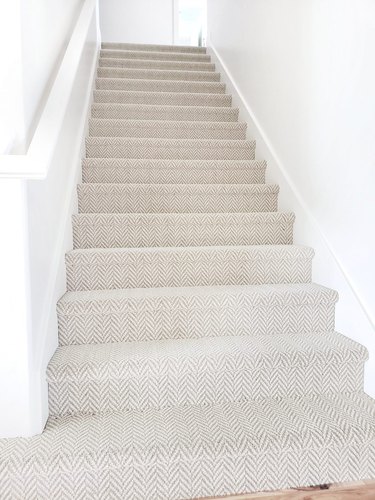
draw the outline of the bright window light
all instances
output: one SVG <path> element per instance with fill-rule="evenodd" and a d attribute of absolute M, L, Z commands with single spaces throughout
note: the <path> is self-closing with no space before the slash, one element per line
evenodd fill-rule
<path fill-rule="evenodd" d="M 175 32 L 176 44 L 183 45 L 206 46 L 206 35 L 207 31 L 206 27 L 207 23 L 207 0 L 175 0 Z"/>

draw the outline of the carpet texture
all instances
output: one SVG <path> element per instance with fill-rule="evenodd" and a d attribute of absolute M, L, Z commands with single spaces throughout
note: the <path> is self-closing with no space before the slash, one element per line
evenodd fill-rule
<path fill-rule="evenodd" d="M 294 213 L 278 211 L 278 185 L 265 183 L 266 162 L 255 159 L 255 143 L 248 134 L 205 48 L 131 44 L 104 43 L 101 49 L 82 173 L 82 182 L 77 186 L 78 214 L 73 216 L 73 249 L 66 254 L 67 292 L 57 303 L 59 345 L 47 369 L 50 416 L 43 434 L 30 438 L 0 440 L 0 499 L 8 500 L 181 500 L 375 478 L 375 403 L 363 392 L 364 366 L 368 353 L 365 347 L 335 331 L 335 308 L 337 292 L 311 282 L 313 249 L 293 244 Z"/>

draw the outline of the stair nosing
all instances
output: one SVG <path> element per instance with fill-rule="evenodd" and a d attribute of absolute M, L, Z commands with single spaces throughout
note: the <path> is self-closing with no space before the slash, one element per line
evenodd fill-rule
<path fill-rule="evenodd" d="M 162 125 L 169 129 L 177 126 L 183 128 L 183 127 L 192 128 L 204 128 L 213 129 L 217 128 L 224 129 L 233 129 L 246 130 L 247 126 L 247 122 L 229 122 L 221 121 L 217 122 L 213 121 L 203 121 L 174 120 L 150 119 L 149 120 L 143 119 L 104 118 L 89 118 L 89 125 L 113 125 L 117 124 L 120 126 L 133 125 L 137 125 L 141 128 L 151 128 L 156 125 Z"/>
<path fill-rule="evenodd" d="M 171 55 L 181 57 L 181 60 L 182 61 L 201 62 L 208 62 L 211 60 L 211 56 L 206 53 L 202 53 L 190 52 L 192 53 L 184 52 L 158 51 L 136 50 L 118 49 L 100 48 L 100 57 L 102 57 L 102 54 L 107 54 L 110 52 L 116 52 L 120 55 L 128 56 L 132 54 L 135 54 L 140 56 L 145 55 L 144 59 L 148 60 L 146 56 L 151 56 L 149 60 L 153 60 L 152 55 L 159 56 Z M 191 57 L 195 57 L 198 59 L 197 61 L 189 59 Z M 165 59 L 168 60 L 180 60 L 180 59 Z"/>
<path fill-rule="evenodd" d="M 254 300 L 254 305 L 267 305 L 271 303 L 268 299 L 270 291 L 278 295 L 281 303 L 295 305 L 316 303 L 316 297 L 325 294 L 324 301 L 321 296 L 318 303 L 337 303 L 339 299 L 338 291 L 313 282 L 311 283 L 289 284 L 236 285 L 197 286 L 187 287 L 180 287 L 138 288 L 110 289 L 82 291 L 68 291 L 58 300 L 58 313 L 62 314 L 61 309 L 65 306 L 81 302 L 85 302 L 89 303 L 93 302 L 104 303 L 110 301 L 120 302 L 124 300 L 137 300 L 142 301 L 155 298 L 192 297 L 232 295 L 251 295 Z M 296 301 L 295 299 L 291 300 L 293 293 L 298 294 L 302 289 L 306 292 L 302 300 Z M 278 303 L 273 296 L 273 303 Z M 329 297 L 329 301 L 325 299 Z"/>
<path fill-rule="evenodd" d="M 187 108 L 191 111 L 206 111 L 204 110 L 221 112 L 225 110 L 224 114 L 236 114 L 239 112 L 239 108 L 235 107 L 223 106 L 195 106 L 175 105 L 141 104 L 124 103 L 102 102 L 93 102 L 92 108 L 109 107 L 113 107 L 113 105 L 124 108 L 134 109 L 139 108 L 142 110 L 146 110 L 163 111 L 168 110 L 173 111 L 173 108 L 182 108 L 182 111 L 186 111 Z"/>
<path fill-rule="evenodd" d="M 118 379 L 118 375 L 107 373 L 94 373 L 98 369 L 104 366 L 120 368 L 136 362 L 138 371 L 139 364 L 169 359 L 175 360 L 183 366 L 185 360 L 210 359 L 213 363 L 217 362 L 218 347 L 223 358 L 237 358 L 242 360 L 242 366 L 235 365 L 230 371 L 250 371 L 265 367 L 263 361 L 267 360 L 266 370 L 284 367 L 300 367 L 320 364 L 325 365 L 365 362 L 368 358 L 368 350 L 361 344 L 337 332 L 325 332 L 283 333 L 271 336 L 264 334 L 253 336 L 232 336 L 170 339 L 124 342 L 115 342 L 103 344 L 86 344 L 62 346 L 58 347 L 47 368 L 47 382 L 54 383 L 73 381 Z M 275 359 L 268 359 L 269 354 L 279 341 L 282 347 L 288 343 L 291 349 L 278 352 Z M 189 365 L 184 371 L 198 373 L 215 372 L 215 368 L 208 370 L 206 366 L 192 369 Z M 120 379 L 137 378 L 132 369 L 132 373 L 120 375 Z M 345 359 L 331 359 L 334 352 L 345 354 Z M 176 358 L 176 347 L 187 352 Z M 319 343 L 328 350 L 317 350 Z M 313 339 L 317 342 L 312 349 L 310 344 Z M 111 353 L 115 353 L 119 353 L 111 358 Z M 81 372 L 88 366 L 86 373 Z M 161 377 L 159 372 L 154 378 Z M 80 359 L 73 357 L 78 354 Z M 134 353 L 138 348 L 138 354 Z M 304 347 L 307 343 L 309 348 Z M 64 358 L 59 360 L 60 355 Z"/>
<path fill-rule="evenodd" d="M 301 258 L 313 258 L 315 253 L 311 247 L 303 245 L 290 244 L 288 245 L 236 245 L 230 246 L 226 245 L 191 247 L 152 247 L 130 248 L 105 248 L 83 249 L 74 249 L 66 251 L 66 256 L 68 257 L 76 255 L 88 255 L 98 253 L 104 255 L 110 253 L 119 255 L 124 254 L 134 254 L 141 253 L 146 254 L 169 253 L 183 253 L 188 251 L 194 254 L 200 253 L 204 253 L 225 251 L 229 250 L 234 252 L 243 250 L 248 251 L 254 251 L 257 255 L 261 255 L 264 252 L 293 250 L 303 255 Z M 295 257 L 293 258 L 297 260 L 299 258 Z"/>
<path fill-rule="evenodd" d="M 132 168 L 130 169 L 138 168 L 144 162 L 150 163 L 151 162 L 158 163 L 157 168 L 161 166 L 174 165 L 177 163 L 187 164 L 188 163 L 193 165 L 191 166 L 196 166 L 200 163 L 206 163 L 210 166 L 214 166 L 216 163 L 220 165 L 216 168 L 227 166 L 233 167 L 237 164 L 241 164 L 241 167 L 246 169 L 250 166 L 253 168 L 265 169 L 268 163 L 264 160 L 200 160 L 178 159 L 174 160 L 166 159 L 138 159 L 116 158 L 117 157 L 109 158 L 92 157 L 90 158 L 83 158 L 82 162 L 85 168 L 102 168 L 102 167 L 89 165 L 91 163 L 99 161 L 103 163 L 103 167 L 111 168 L 126 168 L 119 164 L 122 161 L 137 164 L 137 167 L 132 166 L 127 168 Z M 109 165 L 112 161 L 113 165 Z"/>

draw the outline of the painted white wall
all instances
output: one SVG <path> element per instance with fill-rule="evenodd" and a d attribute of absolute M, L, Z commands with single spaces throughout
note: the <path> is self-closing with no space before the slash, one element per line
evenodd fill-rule
<path fill-rule="evenodd" d="M 173 44 L 173 0 L 100 0 L 100 25 L 102 40 L 105 42 L 140 43 Z"/>
<path fill-rule="evenodd" d="M 2 2 L 0 9 L 0 55 L 1 59 L 0 72 L 0 153 L 9 152 L 15 143 L 18 130 L 22 115 L 23 108 L 22 101 L 22 66 L 21 61 L 22 57 L 21 28 L 20 17 L 21 19 L 21 11 L 20 0 L 14 0 L 9 2 Z"/>
<path fill-rule="evenodd" d="M 269 181 L 278 181 L 281 187 L 280 209 L 296 211 L 296 242 L 313 246 L 317 251 L 314 266 L 314 280 L 339 290 L 340 300 L 337 310 L 337 329 L 364 344 L 370 349 L 370 361 L 367 365 L 366 389 L 375 396 L 375 340 L 373 326 L 375 322 L 375 267 L 374 263 L 375 245 L 374 217 L 375 213 L 375 93 L 375 4 L 370 0 L 245 0 L 208 0 L 208 38 L 219 67 L 227 71 L 229 86 L 242 110 L 242 118 L 249 121 L 249 134 L 258 140 L 258 156 L 269 161 Z"/>
<path fill-rule="evenodd" d="M 0 142 L 0 151 L 9 150 L 18 153 L 25 152 L 42 109 L 49 89 L 66 47 L 72 30 L 83 0 L 67 0 L 63 2 L 59 0 L 13 0 L 1 3 L 0 12 L 0 24 L 1 58 L 2 62 L 0 72 L 0 109 L 1 113 L 0 126 L 1 137 Z"/>
<path fill-rule="evenodd" d="M 45 100 L 70 38 L 71 33 L 80 10 L 83 4 L 83 0 L 31 0 L 15 0 L 20 2 L 21 20 L 22 68 L 22 84 L 23 130 L 19 130 L 18 145 L 18 150 L 25 150 L 31 137 L 44 104 Z"/>
<path fill-rule="evenodd" d="M 0 246 L 0 302 L 1 306 L 0 325 L 0 437 L 11 437 L 18 434 L 28 435 L 30 427 L 31 396 L 30 389 L 30 368 L 31 360 L 30 329 L 31 319 L 29 299 L 28 223 L 27 219 L 26 182 L 22 180 L 12 179 L 0 180 L 0 226 L 2 242 Z"/>
<path fill-rule="evenodd" d="M 48 413 L 46 366 L 57 345 L 56 302 L 66 290 L 64 257 L 66 251 L 72 248 L 71 214 L 76 211 L 76 185 L 79 181 L 81 161 L 99 45 L 97 10 L 91 20 L 74 83 L 53 158 L 46 179 L 39 180 L 0 179 L 0 225 L 2 237 L 7 244 L 0 246 L 0 302 L 5 309 L 0 316 L 0 331 L 7 333 L 0 336 L 0 407 L 7 410 L 0 412 L 0 437 L 27 436 L 42 432 Z M 47 97 L 43 93 L 42 102 Z M 32 92 L 30 98 L 37 95 Z"/>

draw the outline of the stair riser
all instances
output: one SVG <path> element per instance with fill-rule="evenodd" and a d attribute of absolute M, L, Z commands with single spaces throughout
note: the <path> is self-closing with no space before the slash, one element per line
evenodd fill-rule
<path fill-rule="evenodd" d="M 167 362 L 156 362 L 149 364 L 123 368 L 115 365 L 105 365 L 94 372 L 86 373 L 84 369 L 78 378 L 49 383 L 49 407 L 51 415 L 61 415 L 81 412 L 92 413 L 112 411 L 145 410 L 149 408 L 166 408 L 174 406 L 199 405 L 210 405 L 245 400 L 258 400 L 266 398 L 289 398 L 320 394 L 332 395 L 336 393 L 353 393 L 362 391 L 364 367 L 363 363 L 351 363 L 315 364 L 306 366 L 288 366 L 277 367 L 269 366 L 239 368 L 232 362 L 212 364 L 212 371 L 208 370 L 205 363 L 199 364 L 191 361 L 182 367 L 171 360 Z M 88 376 L 96 379 L 87 380 Z"/>
<path fill-rule="evenodd" d="M 80 186 L 78 194 L 79 213 L 196 213 L 273 212 L 277 211 L 277 193 L 256 193 L 252 194 L 246 193 L 228 193 L 206 194 L 190 192 L 184 195 L 180 193 L 136 192 L 129 190 L 122 191 L 113 189 L 103 190 L 95 189 L 96 184 L 91 186 L 85 184 Z"/>
<path fill-rule="evenodd" d="M 118 50 L 102 49 L 100 52 L 100 58 L 130 59 L 141 60 L 141 59 L 148 60 L 153 60 L 195 62 L 210 62 L 211 58 L 208 54 L 190 53 L 177 53 L 162 51 L 164 52 L 140 51 L 126 51 Z"/>
<path fill-rule="evenodd" d="M 162 70 L 123 69 L 121 68 L 102 68 L 98 68 L 97 76 L 101 78 L 120 78 L 133 79 L 160 80 L 182 80 L 187 81 L 220 82 L 220 74 L 215 72 L 184 71 Z"/>
<path fill-rule="evenodd" d="M 93 302 L 86 308 L 82 306 L 61 307 L 58 309 L 59 341 L 60 345 L 113 343 L 118 342 L 147 341 L 172 339 L 250 335 L 276 335 L 284 333 L 292 333 L 301 334 L 311 332 L 333 332 L 335 320 L 335 303 L 325 303 L 301 304 L 295 305 L 287 304 L 256 306 L 244 295 L 234 294 L 230 296 L 217 296 L 205 298 L 195 297 L 189 298 L 171 297 L 132 299 L 120 301 L 107 301 L 103 303 Z"/>
<path fill-rule="evenodd" d="M 92 106 L 92 118 L 101 119 L 156 120 L 183 121 L 189 121 L 194 122 L 198 121 L 215 122 L 237 122 L 239 113 L 237 108 L 229 108 L 223 107 L 219 108 L 207 107 L 194 107 L 182 106 L 178 107 L 170 106 L 160 106 L 156 107 L 133 105 L 125 105 L 112 103 L 97 103 Z"/>
<path fill-rule="evenodd" d="M 142 60 L 119 58 L 101 58 L 99 61 L 99 67 L 112 67 L 125 68 L 146 69 L 169 70 L 201 71 L 215 71 L 215 65 L 211 63 L 201 62 L 189 62 L 173 61 L 151 60 Z"/>
<path fill-rule="evenodd" d="M 301 256 L 296 258 L 294 254 L 280 258 L 270 256 L 251 257 L 246 250 L 234 250 L 229 248 L 221 251 L 205 251 L 193 252 L 189 250 L 164 252 L 117 252 L 103 253 L 99 252 L 92 254 L 73 253 L 67 254 L 66 260 L 67 274 L 67 287 L 68 291 L 77 290 L 89 290 L 131 288 L 206 286 L 259 284 L 274 283 L 306 283 L 311 282 L 311 272 L 312 256 Z"/>
<path fill-rule="evenodd" d="M 88 183 L 130 183 L 135 184 L 140 183 L 151 184 L 155 183 L 164 184 L 256 184 L 265 182 L 265 168 L 235 168 L 231 169 L 219 168 L 161 168 L 148 168 L 146 162 L 144 168 L 134 168 L 117 166 L 100 165 L 100 160 L 93 159 L 84 161 L 82 170 L 83 182 Z M 91 164 L 89 161 L 96 162 Z"/>
<path fill-rule="evenodd" d="M 150 121 L 149 125 L 143 122 L 143 125 L 139 124 L 113 124 L 107 121 L 103 123 L 90 122 L 89 133 L 91 136 L 102 137 L 133 137 L 140 138 L 145 137 L 149 138 L 190 139 L 215 139 L 242 140 L 246 140 L 246 128 L 240 124 L 233 124 L 232 126 L 220 127 L 208 127 L 200 126 L 196 123 L 192 123 L 188 127 L 186 123 L 182 122 L 180 127 L 177 122 L 171 122 L 171 126 L 168 126 L 162 122 L 156 122 Z"/>
<path fill-rule="evenodd" d="M 118 43 L 116 42 L 102 42 L 102 50 L 106 49 L 111 50 L 134 50 L 154 52 L 186 53 L 201 54 L 206 54 L 206 47 L 184 46 L 172 45 L 144 44 Z"/>
<path fill-rule="evenodd" d="M 175 92 L 129 92 L 112 90 L 94 90 L 94 103 L 101 103 L 128 104 L 151 105 L 189 106 L 224 107 L 230 107 L 232 99 L 231 95 L 221 94 L 193 94 L 184 93 L 180 94 Z"/>
<path fill-rule="evenodd" d="M 96 89 L 101 90 L 137 91 L 142 92 L 160 92 L 183 93 L 195 93 L 199 94 L 203 93 L 212 94 L 225 94 L 226 87 L 224 83 L 216 82 L 173 81 L 151 80 L 140 79 L 142 80 L 119 78 L 96 78 Z"/>
<path fill-rule="evenodd" d="M 141 159 L 191 160 L 255 160 L 255 148 L 246 148 L 228 149 L 200 148 L 192 149 L 194 148 L 150 147 L 134 146 L 117 144 L 113 145 L 109 144 L 104 145 L 92 143 L 88 141 L 86 145 L 86 158 L 118 158 Z"/>
<path fill-rule="evenodd" d="M 185 220 L 172 222 L 157 220 L 147 223 L 143 222 L 138 224 L 134 221 L 111 223 L 82 223 L 77 216 L 73 222 L 73 234 L 74 248 L 117 248 L 160 247 L 209 246 L 242 245 L 256 245 L 291 244 L 293 239 L 293 222 L 255 223 L 245 223 L 241 221 L 223 222 L 210 225 L 210 218 L 198 222 L 193 220 L 190 224 Z"/>

